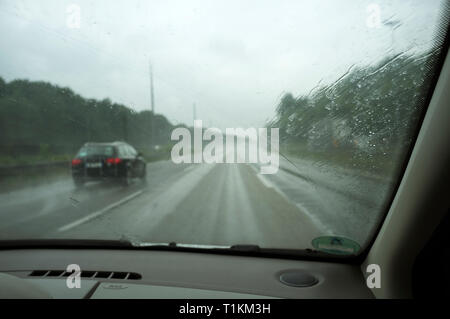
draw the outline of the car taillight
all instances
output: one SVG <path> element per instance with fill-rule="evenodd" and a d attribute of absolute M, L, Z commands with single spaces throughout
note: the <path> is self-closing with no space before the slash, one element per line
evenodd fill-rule
<path fill-rule="evenodd" d="M 117 164 L 121 162 L 121 159 L 119 158 L 108 158 L 106 161 L 107 163 L 112 164 Z"/>
<path fill-rule="evenodd" d="M 81 164 L 82 160 L 81 162 L 81 159 L 73 159 L 72 162 L 72 166 L 75 166 Z"/>

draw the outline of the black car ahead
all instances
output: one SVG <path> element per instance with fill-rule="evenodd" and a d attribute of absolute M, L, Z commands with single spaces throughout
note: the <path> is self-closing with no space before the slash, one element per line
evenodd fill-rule
<path fill-rule="evenodd" d="M 142 155 L 138 152 L 130 145 L 124 142 L 113 142 L 111 143 L 86 143 L 79 151 L 72 161 L 72 176 L 76 186 L 82 186 L 86 181 L 109 179 L 109 178 L 119 180 L 128 186 L 132 179 L 137 177 L 145 179 L 146 175 L 146 163 Z"/>

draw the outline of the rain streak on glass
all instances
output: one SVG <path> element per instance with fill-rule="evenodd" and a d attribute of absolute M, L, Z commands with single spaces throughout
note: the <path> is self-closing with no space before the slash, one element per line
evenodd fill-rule
<path fill-rule="evenodd" d="M 0 239 L 47 238 L 107 239 L 129 241 L 138 246 L 172 242 L 206 248 L 248 244 L 261 247 L 299 250 L 322 249 L 313 242 L 338 246 L 326 252 L 359 253 L 369 243 L 385 214 L 395 187 L 415 138 L 426 107 L 425 100 L 431 88 L 431 76 L 442 49 L 442 35 L 448 24 L 448 3 L 438 0 L 373 1 L 295 0 L 273 1 L 133 1 L 121 2 L 77 1 L 73 4 L 59 1 L 4 1 L 0 2 L 0 154 Z M 274 173 L 262 174 L 261 149 L 277 156 L 271 167 Z M 187 161 L 173 161 L 173 148 L 183 151 Z M 205 150 L 211 151 L 212 164 L 204 162 Z M 252 136 L 250 132 L 267 132 L 267 136 Z M 203 125 L 199 131 L 194 128 L 194 119 Z M 279 133 L 278 143 L 268 144 Z M 267 142 L 267 149 L 262 147 L 261 139 Z M 346 243 L 354 247 L 337 247 Z"/>

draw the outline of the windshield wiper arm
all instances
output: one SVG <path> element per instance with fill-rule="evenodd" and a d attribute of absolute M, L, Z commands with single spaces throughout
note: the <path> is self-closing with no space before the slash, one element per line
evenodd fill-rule
<path fill-rule="evenodd" d="M 90 239 L 32 239 L 0 240 L 0 249 L 15 248 L 44 248 L 48 247 L 53 248 L 64 247 L 97 248 L 123 248 L 130 248 L 134 247 L 133 243 L 127 240 L 119 239 L 121 240 L 112 240 Z"/>

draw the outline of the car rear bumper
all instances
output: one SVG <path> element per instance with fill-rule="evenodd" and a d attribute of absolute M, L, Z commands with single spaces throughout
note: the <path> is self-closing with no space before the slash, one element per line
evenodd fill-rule
<path fill-rule="evenodd" d="M 75 179 L 91 180 L 108 179 L 119 178 L 124 177 L 124 171 L 118 168 L 112 168 L 108 169 L 100 168 L 92 169 L 82 168 L 76 169 L 72 168 L 72 177 Z"/>

